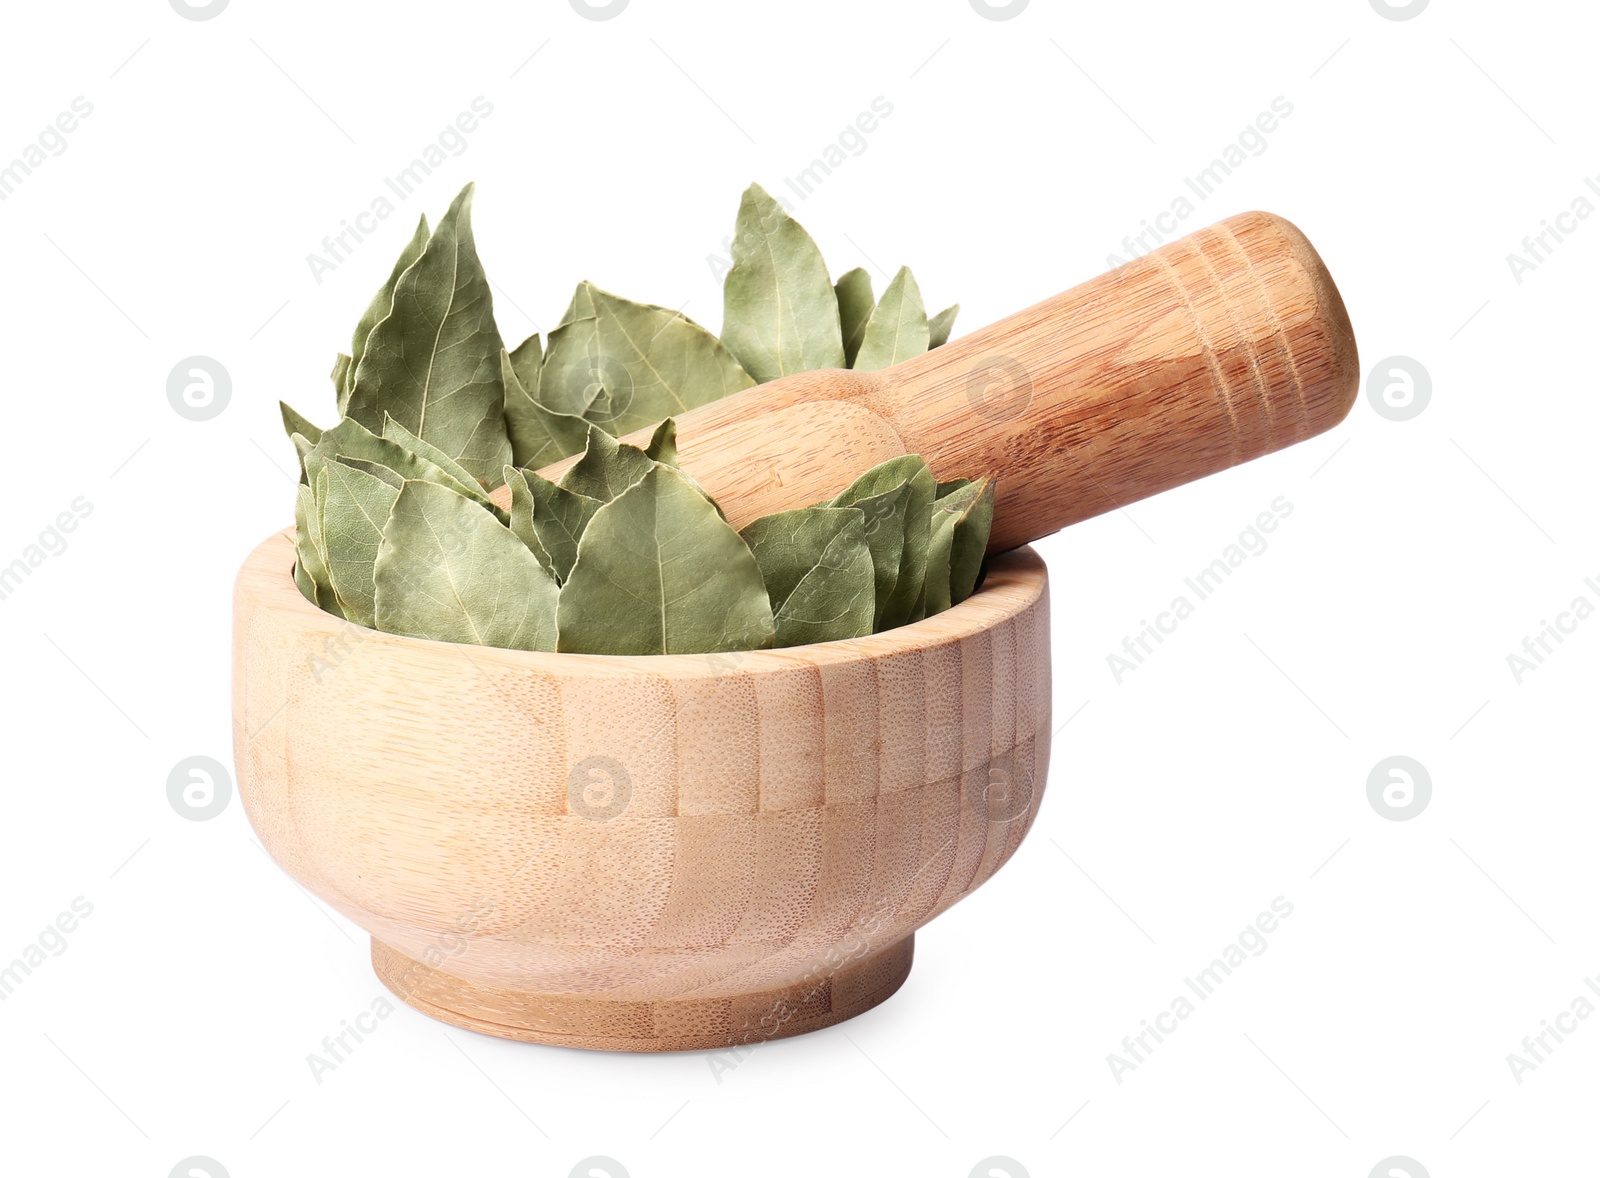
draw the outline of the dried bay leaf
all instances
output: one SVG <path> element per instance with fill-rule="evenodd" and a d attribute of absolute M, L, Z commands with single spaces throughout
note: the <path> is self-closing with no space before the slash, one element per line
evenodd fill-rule
<path fill-rule="evenodd" d="M 491 501 L 474 478 L 464 483 L 440 466 L 396 441 L 374 434 L 352 418 L 346 418 L 337 426 L 327 430 L 306 459 L 307 474 L 334 458 L 359 459 L 385 466 L 402 478 L 433 482 L 448 486 L 487 506 Z"/>
<path fill-rule="evenodd" d="M 352 382 L 352 359 L 348 354 L 341 353 L 336 356 L 334 365 L 330 373 L 330 377 L 335 389 L 337 410 L 343 417 L 347 408 Z"/>
<path fill-rule="evenodd" d="M 672 467 L 653 463 L 650 472 L 597 511 L 583 534 L 569 579 L 561 587 L 558 608 L 558 650 L 608 654 L 675 654 L 760 649 L 772 644 L 774 620 L 762 574 L 748 547 L 695 487 Z"/>
<path fill-rule="evenodd" d="M 582 417 L 554 411 L 541 404 L 528 390 L 515 370 L 514 361 L 502 351 L 501 361 L 505 392 L 504 414 L 512 450 L 512 465 L 532 469 L 539 468 L 581 451 L 585 446 L 589 425 Z"/>
<path fill-rule="evenodd" d="M 978 481 L 982 489 L 975 500 L 961 512 L 955 522 L 950 561 L 951 577 L 951 604 L 958 604 L 972 594 L 979 580 L 992 526 L 996 481 L 991 476 Z"/>
<path fill-rule="evenodd" d="M 298 433 L 292 433 L 290 436 L 291 442 L 295 449 L 301 470 L 299 482 L 303 484 L 307 483 L 306 464 L 309 456 L 315 448 L 315 444 L 303 435 Z"/>
<path fill-rule="evenodd" d="M 632 445 L 620 442 L 598 426 L 590 425 L 584 454 L 561 478 L 560 485 L 565 489 L 605 503 L 618 497 L 649 474 L 656 464 L 645 452 Z"/>
<path fill-rule="evenodd" d="M 541 376 L 538 398 L 544 404 L 604 425 L 610 433 L 624 434 L 677 413 L 692 409 L 751 386 L 755 382 L 717 337 L 676 310 L 629 301 L 585 282 L 579 289 L 591 314 L 568 322 L 553 332 Z"/>
<path fill-rule="evenodd" d="M 853 536 L 853 524 L 831 541 L 815 565 L 775 614 L 776 645 L 787 646 L 854 638 L 872 634 L 875 603 L 872 558 L 863 541 Z"/>
<path fill-rule="evenodd" d="M 653 432 L 645 451 L 647 456 L 658 462 L 673 466 L 677 466 L 676 431 L 675 420 L 669 417 L 661 422 Z"/>
<path fill-rule="evenodd" d="M 988 524 L 981 514 L 986 510 L 992 518 L 993 482 L 989 478 L 954 489 L 934 502 L 932 512 L 922 607 L 923 617 L 939 613 L 970 594 L 987 540 Z"/>
<path fill-rule="evenodd" d="M 296 489 L 296 560 L 294 578 L 303 595 L 321 608 L 337 616 L 344 617 L 332 588 L 322 543 L 320 513 L 313 487 L 301 483 Z"/>
<path fill-rule="evenodd" d="M 815 565 L 831 541 L 853 523 L 865 548 L 865 516 L 858 508 L 817 506 L 780 512 L 758 518 L 740 532 L 760 567 L 773 609 L 778 609 Z"/>
<path fill-rule="evenodd" d="M 921 456 L 906 455 L 886 461 L 866 472 L 830 503 L 833 507 L 859 507 L 865 518 L 866 542 L 873 558 L 875 583 L 875 630 L 883 630 L 910 620 L 921 592 L 930 524 L 930 511 L 936 484 Z"/>
<path fill-rule="evenodd" d="M 477 478 L 446 453 L 414 435 L 390 415 L 384 416 L 382 437 L 401 446 L 413 454 L 441 468 L 457 486 L 465 490 L 474 498 L 486 503 L 490 501 Z"/>
<path fill-rule="evenodd" d="M 398 492 L 404 481 L 403 476 L 390 468 L 377 462 L 341 455 L 336 459 L 339 463 L 364 472 L 384 482 Z"/>
<path fill-rule="evenodd" d="M 866 326 L 875 304 L 870 274 L 864 269 L 859 267 L 844 274 L 834 286 L 840 315 L 845 362 L 848 367 L 854 365 Z"/>
<path fill-rule="evenodd" d="M 676 424 L 674 419 L 668 417 L 655 428 L 644 452 L 653 460 L 675 467 L 679 466 L 676 443 Z M 680 469 L 679 473 L 707 499 L 725 520 L 727 515 L 700 483 L 690 475 Z"/>
<path fill-rule="evenodd" d="M 903 544 L 900 569 L 894 591 L 885 607 L 882 623 L 885 628 L 897 626 L 919 620 L 925 615 L 921 607 L 923 588 L 925 582 L 932 522 L 931 513 L 936 493 L 936 482 L 925 463 L 907 482 L 904 501 Z"/>
<path fill-rule="evenodd" d="M 959 304 L 954 304 L 929 319 L 929 350 L 943 345 L 948 341 L 954 322 L 959 311 Z"/>
<path fill-rule="evenodd" d="M 511 489 L 511 501 L 509 525 L 512 531 L 529 549 L 551 575 L 559 581 L 553 561 L 537 533 L 534 523 L 536 506 L 525 475 L 522 471 L 508 466 L 505 470 L 506 485 Z"/>
<path fill-rule="evenodd" d="M 543 347 L 540 335 L 536 331 L 508 354 L 511 366 L 523 391 L 530 393 L 537 390 L 543 361 Z"/>
<path fill-rule="evenodd" d="M 864 330 L 861 344 L 852 366 L 861 371 L 875 371 L 928 352 L 930 332 L 920 291 L 909 268 L 901 267 L 873 310 Z"/>
<path fill-rule="evenodd" d="M 299 543 L 297 538 L 297 554 L 292 576 L 297 588 L 307 600 L 314 604 L 318 604 L 317 597 L 317 587 L 314 579 L 306 569 L 304 560 L 299 550 Z"/>
<path fill-rule="evenodd" d="M 890 489 L 858 494 L 852 486 L 829 504 L 836 507 L 855 506 L 863 512 L 865 541 L 874 565 L 875 596 L 874 631 L 885 628 L 883 621 L 889 599 L 895 590 L 904 543 L 904 502 L 908 489 L 904 480 Z"/>
<path fill-rule="evenodd" d="M 605 364 L 600 355 L 598 319 L 592 314 L 559 324 L 550 334 L 547 347 L 542 360 L 537 387 L 526 385 L 526 391 L 541 405 L 551 411 L 585 419 L 591 408 L 607 394 L 604 381 Z"/>
<path fill-rule="evenodd" d="M 375 590 L 373 565 L 389 514 L 401 490 L 353 465 L 336 460 L 323 467 L 322 530 L 331 585 L 348 620 L 369 627 L 373 626 Z"/>
<path fill-rule="evenodd" d="M 593 285 L 585 279 L 576 287 L 567 307 L 557 325 L 557 328 L 584 318 L 594 317 L 592 298 Z"/>
<path fill-rule="evenodd" d="M 395 288 L 401 276 L 422 255 L 430 236 L 427 219 L 424 214 L 419 219 L 417 228 L 397 259 L 389 276 L 361 316 L 353 333 L 351 352 L 345 360 L 345 381 L 340 385 L 337 365 L 335 372 L 335 384 L 340 390 L 339 412 L 345 413 L 352 384 L 350 380 L 366 350 L 369 337 L 376 325 L 392 312 Z"/>
<path fill-rule="evenodd" d="M 742 196 L 732 247 L 733 265 L 725 277 L 722 340 L 739 363 L 759 383 L 797 372 L 845 366 L 839 304 L 820 251 L 808 233 L 760 186 L 753 183 Z"/>
<path fill-rule="evenodd" d="M 285 402 L 280 401 L 280 413 L 285 430 L 290 437 L 299 434 L 313 444 L 319 441 L 324 431 L 310 422 Z"/>
<path fill-rule="evenodd" d="M 500 363 L 503 346 L 493 318 L 490 288 L 476 253 L 469 219 L 473 187 L 469 184 L 456 198 L 417 259 L 396 279 L 391 312 L 373 327 L 354 371 L 354 384 L 346 413 L 372 431 L 381 431 L 385 415 L 447 454 L 483 483 L 497 478 L 512 455 L 503 417 L 504 391 Z"/>
<path fill-rule="evenodd" d="M 832 285 L 816 244 L 773 198 L 753 184 L 741 200 L 721 339 L 669 308 L 628 301 L 584 281 L 547 339 L 535 332 L 509 353 L 501 342 L 470 226 L 471 186 L 458 196 L 433 235 L 423 220 L 364 313 L 332 374 L 342 421 L 325 432 L 285 405 L 281 415 L 301 461 L 294 579 L 303 594 L 331 613 L 411 636 L 512 647 L 626 653 L 750 649 L 852 638 L 914 620 L 970 593 L 979 576 L 992 513 L 993 480 L 935 482 L 922 460 L 910 455 L 869 471 L 831 504 L 755 521 L 741 538 L 678 460 L 675 415 L 767 379 L 822 367 L 882 368 L 948 341 L 957 307 L 929 319 L 913 277 L 903 269 L 878 301 L 866 270 L 851 270 Z M 580 455 L 558 486 L 532 470 L 573 454 Z M 495 507 L 484 490 L 504 477 L 511 510 Z M 654 425 L 642 450 L 612 436 Z"/>
<path fill-rule="evenodd" d="M 564 582 L 570 573 L 583 532 L 602 504 L 597 500 L 566 489 L 530 471 L 512 471 L 508 469 L 508 479 L 513 491 L 513 528 L 517 525 L 516 510 L 519 488 L 527 494 L 526 502 L 531 519 L 527 525 L 550 560 L 551 567 L 559 582 Z"/>
<path fill-rule="evenodd" d="M 865 516 L 858 508 L 819 506 L 762 516 L 740 532 L 760 567 L 774 615 L 777 647 L 863 636 L 872 632 L 876 601 L 873 559 L 865 537 Z"/>
<path fill-rule="evenodd" d="M 505 525 L 476 502 L 446 486 L 407 479 L 395 500 L 374 561 L 375 611 L 378 629 L 407 636 L 524 650 L 555 650 L 557 583 L 529 548 Z"/>

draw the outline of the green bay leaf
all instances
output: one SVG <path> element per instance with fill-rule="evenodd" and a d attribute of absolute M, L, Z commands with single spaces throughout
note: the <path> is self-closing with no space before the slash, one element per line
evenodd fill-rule
<path fill-rule="evenodd" d="M 955 489 L 935 500 L 932 510 L 922 609 L 924 616 L 930 616 L 949 608 L 954 602 L 954 546 L 958 528 L 983 498 L 987 488 L 987 479 Z"/>
<path fill-rule="evenodd" d="M 980 488 L 975 498 L 960 511 L 954 523 L 950 560 L 950 604 L 957 604 L 971 595 L 979 579 L 992 525 L 996 484 L 992 477 L 985 477 L 973 486 Z M 972 487 L 956 493 L 964 494 Z"/>
<path fill-rule="evenodd" d="M 904 454 L 868 470 L 830 503 L 834 507 L 859 507 L 865 518 L 866 541 L 873 557 L 875 584 L 875 630 L 889 629 L 911 619 L 921 592 L 935 482 L 922 457 Z"/>
<path fill-rule="evenodd" d="M 336 426 L 326 430 L 305 461 L 308 474 L 334 458 L 359 459 L 385 466 L 402 478 L 433 482 L 452 487 L 460 493 L 486 505 L 491 501 L 475 478 L 464 482 L 424 456 L 398 442 L 373 433 L 352 418 L 346 418 Z"/>
<path fill-rule="evenodd" d="M 653 460 L 677 467 L 676 430 L 675 420 L 669 417 L 657 425 L 644 452 Z"/>
<path fill-rule="evenodd" d="M 602 424 L 610 432 L 621 435 L 749 387 L 755 382 L 717 337 L 676 310 L 627 300 L 585 282 L 579 289 L 591 314 L 569 321 L 551 334 L 549 351 L 541 371 L 538 398 L 546 406 Z"/>
<path fill-rule="evenodd" d="M 385 483 L 398 492 L 404 481 L 404 477 L 390 468 L 379 463 L 363 459 L 342 455 L 335 459 L 340 463 L 370 475 Z"/>
<path fill-rule="evenodd" d="M 280 414 L 286 432 L 290 437 L 299 434 L 314 445 L 321 437 L 324 431 L 310 422 L 285 402 L 280 401 Z"/>
<path fill-rule="evenodd" d="M 557 325 L 558 328 L 581 319 L 593 317 L 594 309 L 592 300 L 593 284 L 585 279 L 576 287 L 567 307 Z"/>
<path fill-rule="evenodd" d="M 759 383 L 797 372 L 845 366 L 839 304 L 820 251 L 807 232 L 761 186 L 752 184 L 742 196 L 732 247 L 733 266 L 725 277 L 722 339 L 739 363 Z"/>
<path fill-rule="evenodd" d="M 509 466 L 505 468 L 506 483 L 511 493 L 511 504 L 509 514 L 509 528 L 529 549 L 549 573 L 559 581 L 553 561 L 538 535 L 534 525 L 535 505 L 524 472 Z"/>
<path fill-rule="evenodd" d="M 315 448 L 315 444 L 303 435 L 298 433 L 292 433 L 289 438 L 295 450 L 301 471 L 299 481 L 302 485 L 308 482 L 307 463 L 309 457 Z"/>
<path fill-rule="evenodd" d="M 598 509 L 579 542 L 577 559 L 559 595 L 559 650 L 608 654 L 677 654 L 759 649 L 772 644 L 774 621 L 762 574 L 748 547 L 699 492 L 673 467 L 654 464 L 647 476 Z"/>
<path fill-rule="evenodd" d="M 421 257 L 430 237 L 426 216 L 422 215 L 414 232 L 394 264 L 388 277 L 361 316 L 353 333 L 351 351 L 347 361 L 347 377 L 340 409 L 343 414 L 348 399 L 350 384 L 348 377 L 355 372 L 366 350 L 369 338 L 377 324 L 390 315 L 393 308 L 395 288 L 404 272 Z"/>
<path fill-rule="evenodd" d="M 599 320 L 592 314 L 558 324 L 551 332 L 541 365 L 538 386 L 526 386 L 526 391 L 541 405 L 551 411 L 584 419 L 596 402 L 601 402 L 601 413 L 605 412 L 607 404 L 604 376 L 605 363 L 600 357 Z"/>
<path fill-rule="evenodd" d="M 865 516 L 858 508 L 819 505 L 762 516 L 740 531 L 760 567 L 772 606 L 776 611 L 816 564 L 831 541 L 853 525 L 865 547 Z"/>
<path fill-rule="evenodd" d="M 294 578 L 303 595 L 321 608 L 338 616 L 343 616 L 329 578 L 326 556 L 322 541 L 320 508 L 312 485 L 302 483 L 296 487 L 295 521 L 296 525 L 296 560 Z"/>
<path fill-rule="evenodd" d="M 374 626 L 374 563 L 387 519 L 400 491 L 385 481 L 349 463 L 336 460 L 323 467 L 322 533 L 326 549 L 330 582 L 347 620 L 369 627 Z"/>
<path fill-rule="evenodd" d="M 924 616 L 922 601 L 929 551 L 932 519 L 931 514 L 936 494 L 936 481 L 925 463 L 906 484 L 903 525 L 904 531 L 900 570 L 894 591 L 886 605 L 882 621 L 883 629 L 918 621 Z"/>
<path fill-rule="evenodd" d="M 445 453 L 483 483 L 498 478 L 511 453 L 503 416 L 504 392 L 500 363 L 503 346 L 493 318 L 491 290 L 476 253 L 470 222 L 472 186 L 468 185 L 452 204 L 418 258 L 397 278 L 391 312 L 373 327 L 354 373 L 354 385 L 346 413 L 372 431 L 382 431 L 385 414 Z"/>
<path fill-rule="evenodd" d="M 844 274 L 835 285 L 835 290 L 840 318 L 846 366 L 853 366 L 860 347 L 865 329 L 875 304 L 870 274 L 863 268 L 858 267 Z"/>
<path fill-rule="evenodd" d="M 883 629 L 882 620 L 898 580 L 901 555 L 904 544 L 904 509 L 908 486 L 903 482 L 891 489 L 852 497 L 849 490 L 833 501 L 832 506 L 855 506 L 863 512 L 865 541 L 874 564 L 875 597 L 874 630 Z"/>
<path fill-rule="evenodd" d="M 854 369 L 865 371 L 881 370 L 906 359 L 926 353 L 929 348 L 930 331 L 920 291 L 909 268 L 901 267 L 874 309 L 865 327 L 860 348 L 853 364 Z"/>
<path fill-rule="evenodd" d="M 383 421 L 382 436 L 385 440 L 393 442 L 443 470 L 457 487 L 465 490 L 473 497 L 486 504 L 489 500 L 480 481 L 448 454 L 413 434 L 394 418 L 386 414 Z"/>
<path fill-rule="evenodd" d="M 509 353 L 510 364 L 522 389 L 526 392 L 537 391 L 543 359 L 543 346 L 539 332 L 535 332 Z"/>
<path fill-rule="evenodd" d="M 507 477 L 513 492 L 512 527 L 526 541 L 530 533 L 548 558 L 550 567 L 559 582 L 564 582 L 570 573 L 584 530 L 601 505 L 600 501 L 567 489 L 532 472 L 508 469 Z M 520 497 L 525 514 L 519 521 L 518 511 Z"/>
<path fill-rule="evenodd" d="M 297 554 L 292 574 L 296 586 L 305 598 L 313 604 L 317 604 L 317 587 L 314 579 L 308 571 L 299 551 L 299 543 L 297 539 Z"/>
<path fill-rule="evenodd" d="M 853 527 L 834 537 L 815 565 L 775 613 L 776 645 L 789 646 L 862 637 L 872 633 L 875 604 L 873 563 L 864 539 L 852 535 Z"/>
<path fill-rule="evenodd" d="M 948 341 L 954 322 L 959 311 L 959 304 L 953 304 L 929 319 L 929 350 L 943 345 Z"/>
<path fill-rule="evenodd" d="M 615 499 L 646 476 L 656 464 L 644 451 L 632 445 L 620 442 L 599 426 L 590 425 L 583 456 L 567 470 L 559 482 L 563 488 L 604 503 Z"/>
<path fill-rule="evenodd" d="M 872 632 L 876 604 L 874 570 L 871 551 L 866 544 L 864 513 L 858 509 L 818 506 L 763 516 L 741 531 L 761 570 L 775 618 L 777 646 L 788 646 L 862 636 Z"/>
<path fill-rule="evenodd" d="M 395 500 L 374 561 L 376 626 L 383 631 L 420 638 L 525 650 L 555 650 L 557 590 L 555 580 L 523 542 L 482 505 L 447 486 L 408 479 Z"/>
<path fill-rule="evenodd" d="M 337 412 L 342 416 L 346 413 L 352 384 L 352 357 L 340 352 L 329 375 L 335 388 Z"/>
<path fill-rule="evenodd" d="M 541 404 L 521 381 L 510 357 L 502 353 L 502 368 L 505 391 L 504 413 L 512 450 L 512 464 L 524 468 L 537 469 L 582 451 L 586 442 L 589 425 L 582 417 L 551 410 Z"/>

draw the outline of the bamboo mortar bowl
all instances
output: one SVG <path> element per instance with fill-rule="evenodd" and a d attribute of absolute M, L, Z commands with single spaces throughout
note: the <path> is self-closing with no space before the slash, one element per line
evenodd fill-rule
<path fill-rule="evenodd" d="M 1040 804 L 1051 738 L 1047 578 L 1042 560 L 1028 547 L 992 557 L 980 591 L 943 614 L 863 639 L 738 654 L 624 657 L 523 652 L 411 639 L 354 626 L 308 603 L 292 582 L 293 531 L 268 538 L 243 565 L 234 594 L 234 728 L 241 799 L 269 854 L 302 885 L 372 935 L 372 964 L 383 983 L 413 1007 L 445 1022 L 510 1039 L 630 1052 L 720 1048 L 794 1035 L 846 1020 L 888 999 L 910 972 L 914 931 L 986 881 L 1016 851 Z"/>
<path fill-rule="evenodd" d="M 1208 227 L 990 326 L 883 370 L 799 372 L 688 411 L 678 422 L 679 460 L 740 528 L 759 515 L 829 499 L 858 472 L 896 454 L 922 454 L 938 479 L 998 474 L 991 558 L 981 591 L 934 618 L 858 640 L 734 655 L 622 657 L 529 653 L 414 640 L 353 626 L 315 608 L 292 583 L 292 532 L 269 538 L 243 566 L 235 595 L 234 720 L 241 797 L 269 853 L 302 884 L 371 933 L 377 975 L 406 1002 L 444 1021 L 505 1037 L 572 1046 L 643 1051 L 727 1047 L 796 1034 L 844 1020 L 889 998 L 910 970 L 913 931 L 989 878 L 1016 849 L 1038 808 L 1049 752 L 1048 608 L 1044 565 L 1024 544 L 1077 521 L 1309 438 L 1343 420 L 1361 384 L 1355 339 L 1338 289 L 1304 233 L 1280 216 L 1252 211 Z"/>

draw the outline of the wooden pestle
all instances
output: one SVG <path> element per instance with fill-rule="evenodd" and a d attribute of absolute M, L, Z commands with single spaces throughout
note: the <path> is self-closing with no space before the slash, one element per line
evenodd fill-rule
<path fill-rule="evenodd" d="M 1358 393 L 1359 365 L 1353 333 L 1339 291 L 1312 245 L 1294 225 L 1270 213 L 1250 212 L 1224 220 L 972 334 L 879 372 L 828 370 L 801 373 L 751 388 L 678 417 L 679 462 L 718 502 L 736 528 L 762 515 L 829 500 L 867 468 L 899 454 L 920 453 L 938 478 L 999 476 L 990 551 L 1010 549 L 1079 521 L 1313 436 L 1342 421 Z M 556 479 L 573 458 L 541 472 Z M 627 437 L 642 447 L 649 429 Z"/>

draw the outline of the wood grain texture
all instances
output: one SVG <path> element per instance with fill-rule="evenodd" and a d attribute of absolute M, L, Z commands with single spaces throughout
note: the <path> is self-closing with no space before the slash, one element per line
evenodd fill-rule
<path fill-rule="evenodd" d="M 980 592 L 936 617 L 864 639 L 734 655 L 620 657 L 532 653 L 422 641 L 359 628 L 313 607 L 292 584 L 292 532 L 266 540 L 242 567 L 234 601 L 234 726 L 240 796 L 267 850 L 296 880 L 373 935 L 374 969 L 401 998 L 437 1018 L 504 1037 L 581 1047 L 649 1051 L 732 1046 L 792 1035 L 849 1018 L 892 995 L 910 969 L 913 932 L 985 881 L 1011 856 L 1031 824 L 1042 793 L 1050 742 L 1048 604 L 1043 563 L 1027 548 L 992 558 Z"/>
<path fill-rule="evenodd" d="M 1345 418 L 1361 380 L 1355 340 L 1339 291 L 1309 241 L 1288 220 L 1252 211 L 1213 225 L 1000 322 L 878 373 L 820 370 L 769 382 L 688 413 L 677 419 L 680 462 L 717 500 L 737 528 L 765 514 L 828 500 L 870 465 L 904 453 L 921 453 L 940 479 L 999 475 L 990 552 L 1007 550 L 1092 516 L 1311 437 Z M 570 460 L 544 472 L 556 478 Z M 648 429 L 628 438 L 644 444 Z"/>

